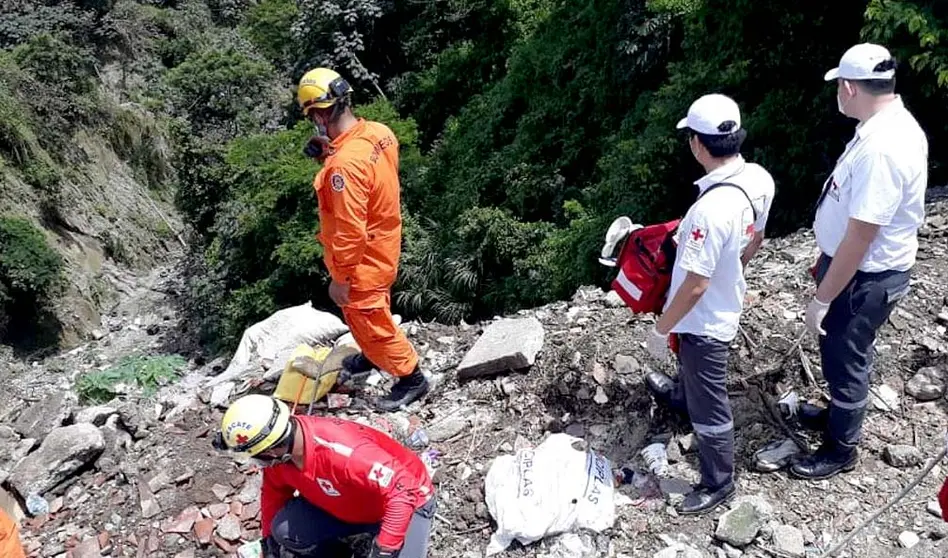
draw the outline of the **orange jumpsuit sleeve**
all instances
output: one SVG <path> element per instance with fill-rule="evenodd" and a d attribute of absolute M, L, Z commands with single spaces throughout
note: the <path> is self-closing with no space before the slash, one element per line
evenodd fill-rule
<path fill-rule="evenodd" d="M 332 200 L 331 207 L 336 229 L 331 238 L 327 239 L 331 246 L 333 261 L 330 271 L 333 280 L 340 283 L 351 282 L 357 265 L 361 262 L 367 247 L 367 205 L 372 182 L 371 170 L 365 162 L 350 160 L 339 165 L 329 168 L 326 174 Z"/>

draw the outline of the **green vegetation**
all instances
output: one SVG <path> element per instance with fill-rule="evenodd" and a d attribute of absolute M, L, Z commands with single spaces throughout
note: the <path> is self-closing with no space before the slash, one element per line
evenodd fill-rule
<path fill-rule="evenodd" d="M 119 386 L 123 384 L 126 388 L 141 389 L 146 397 L 154 394 L 158 388 L 175 379 L 188 362 L 181 355 L 159 356 L 148 356 L 136 355 L 123 358 L 117 365 L 105 370 L 85 373 L 77 379 L 76 390 L 83 402 L 89 404 L 100 404 L 110 401 L 120 393 Z"/>
<path fill-rule="evenodd" d="M 151 187 L 177 182 L 176 203 L 194 230 L 189 300 L 196 323 L 209 343 L 232 348 L 245 327 L 280 307 L 309 300 L 329 308 L 311 178 L 319 168 L 300 153 L 312 129 L 294 106 L 293 83 L 314 65 L 332 65 L 354 83 L 359 114 L 391 125 L 401 143 L 404 237 L 402 264 L 394 298 L 400 312 L 445 320 L 473 319 L 569 296 L 577 286 L 607 279 L 595 258 L 605 226 L 619 214 L 647 223 L 678 215 L 689 205 L 700 170 L 673 126 L 694 99 L 707 92 L 724 92 L 739 101 L 749 135 L 744 156 L 769 168 L 779 188 L 768 233 L 776 236 L 806 225 L 820 185 L 854 128 L 835 111 L 834 87 L 821 79 L 849 46 L 866 39 L 886 44 L 900 58 L 899 89 L 931 138 L 931 183 L 945 183 L 948 124 L 941 115 L 948 100 L 948 5 L 934 0 L 862 0 L 829 4 L 739 0 L 451 0 L 432 2 L 385 2 L 377 0 L 120 0 L 89 2 L 30 2 L 33 9 L 10 8 L 0 33 L 0 149 L 3 160 L 54 202 L 73 151 L 67 147 L 76 126 L 106 130 L 109 141 Z M 120 100 L 102 94 L 95 72 L 111 61 L 122 69 Z"/>
<path fill-rule="evenodd" d="M 48 245 L 43 232 L 24 219 L 15 217 L 0 217 L 0 339 L 6 339 L 10 336 L 18 336 L 33 329 L 43 318 L 36 308 L 44 308 L 57 293 L 62 283 L 62 262 L 60 256 Z"/>

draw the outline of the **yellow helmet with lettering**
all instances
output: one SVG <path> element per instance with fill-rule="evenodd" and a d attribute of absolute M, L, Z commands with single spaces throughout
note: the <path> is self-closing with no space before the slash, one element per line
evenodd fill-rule
<path fill-rule="evenodd" d="M 267 450 L 286 442 L 291 431 L 290 424 L 291 413 L 286 404 L 280 400 L 263 395 L 251 394 L 237 399 L 227 410 L 222 419 L 221 427 L 214 444 L 219 449 L 253 457 Z"/>
<path fill-rule="evenodd" d="M 354 91 L 346 80 L 333 70 L 326 68 L 316 68 L 305 73 L 300 80 L 297 91 L 297 100 L 304 114 L 308 114 L 313 108 L 322 109 L 331 107 Z"/>

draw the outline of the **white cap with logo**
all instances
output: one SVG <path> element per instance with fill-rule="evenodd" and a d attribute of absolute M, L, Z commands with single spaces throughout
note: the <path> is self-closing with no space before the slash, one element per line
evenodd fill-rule
<path fill-rule="evenodd" d="M 737 132 L 741 127 L 741 117 L 739 107 L 733 99 L 721 94 L 709 94 L 701 97 L 692 103 L 688 111 L 687 117 L 678 122 L 677 129 L 688 128 L 701 134 L 710 135 L 727 135 Z"/>
<path fill-rule="evenodd" d="M 895 75 L 895 69 L 888 69 L 884 71 L 876 71 L 875 69 L 879 64 L 892 58 L 888 50 L 884 46 L 868 43 L 861 43 L 850 48 L 843 55 L 837 68 L 833 68 L 825 74 L 824 78 L 827 82 L 835 79 L 856 80 L 881 80 L 892 79 Z"/>

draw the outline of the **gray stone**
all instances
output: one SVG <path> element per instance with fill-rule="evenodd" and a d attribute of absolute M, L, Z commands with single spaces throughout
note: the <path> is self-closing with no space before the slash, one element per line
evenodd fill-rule
<path fill-rule="evenodd" d="M 916 533 L 909 531 L 904 531 L 898 536 L 899 544 L 904 548 L 910 549 L 915 546 L 920 542 L 920 538 Z"/>
<path fill-rule="evenodd" d="M 722 549 L 726 557 L 727 558 L 740 558 L 744 553 L 739 549 L 735 548 L 727 543 L 722 543 Z"/>
<path fill-rule="evenodd" d="M 102 405 L 85 408 L 76 413 L 75 423 L 89 423 L 98 426 L 103 426 L 109 417 L 118 413 L 117 409 L 112 407 Z"/>
<path fill-rule="evenodd" d="M 210 405 L 213 407 L 220 407 L 222 408 L 226 407 L 230 397 L 235 387 L 234 382 L 225 382 L 214 386 L 210 396 Z"/>
<path fill-rule="evenodd" d="M 150 489 L 147 482 L 142 478 L 138 478 L 138 486 L 141 510 L 143 519 L 149 519 L 159 515 L 162 511 L 160 504 Z"/>
<path fill-rule="evenodd" d="M 882 384 L 870 391 L 870 400 L 875 408 L 880 411 L 889 412 L 899 409 L 900 398 L 897 392 L 886 384 Z"/>
<path fill-rule="evenodd" d="M 217 523 L 216 534 L 225 540 L 232 542 L 237 541 L 241 535 L 241 527 L 239 519 L 233 515 L 228 514 Z"/>
<path fill-rule="evenodd" d="M 615 359 L 615 364 L 614 364 L 616 371 L 619 375 L 629 375 L 636 374 L 642 368 L 636 357 L 624 355 L 617 355 Z"/>
<path fill-rule="evenodd" d="M 17 464 L 22 459 L 31 451 L 36 444 L 36 440 L 29 438 L 21 440 L 15 431 L 11 428 L 4 425 L 0 425 L 0 484 L 6 481 L 10 472 Z"/>
<path fill-rule="evenodd" d="M 436 421 L 425 429 L 429 439 L 434 442 L 442 442 L 452 438 L 461 433 L 468 427 L 468 420 L 462 416 L 455 415 L 449 416 L 441 420 Z"/>
<path fill-rule="evenodd" d="M 601 385 L 608 385 L 613 379 L 613 373 L 597 361 L 592 364 L 591 374 L 596 382 Z"/>
<path fill-rule="evenodd" d="M 757 506 L 750 501 L 745 500 L 737 504 L 730 510 L 724 513 L 720 518 L 714 535 L 717 539 L 737 547 L 743 547 L 754 541 L 767 518 L 763 516 Z"/>
<path fill-rule="evenodd" d="M 917 372 L 906 385 L 905 389 L 908 394 L 920 401 L 928 401 L 938 399 L 945 395 L 946 388 L 944 375 L 942 371 L 935 367 L 926 367 L 918 370 Z"/>
<path fill-rule="evenodd" d="M 940 505 L 938 501 L 930 501 L 927 505 L 926 509 L 928 513 L 936 517 L 941 518 L 942 516 L 942 511 Z"/>
<path fill-rule="evenodd" d="M 43 439 L 54 429 L 63 425 L 70 416 L 77 400 L 70 392 L 62 391 L 55 391 L 24 410 L 14 423 L 14 429 L 25 438 Z"/>
<path fill-rule="evenodd" d="M 779 551 L 789 556 L 796 558 L 801 558 L 805 556 L 805 545 L 803 532 L 794 527 L 786 525 L 780 525 L 774 529 L 773 536 L 773 543 L 775 548 Z"/>
<path fill-rule="evenodd" d="M 78 424 L 56 429 L 49 433 L 38 450 L 24 458 L 12 472 L 9 482 L 24 498 L 29 494 L 34 493 L 41 495 L 58 485 L 84 466 L 93 461 L 101 454 L 105 446 L 103 437 L 99 429 L 90 424 Z"/>
<path fill-rule="evenodd" d="M 520 370 L 533 365 L 539 352 L 543 346 L 545 334 L 542 324 L 534 317 L 519 319 L 504 319 L 490 324 L 459 365 L 457 372 L 459 379 L 471 378 L 511 370 Z"/>
<path fill-rule="evenodd" d="M 903 445 L 890 445 L 885 448 L 883 456 L 887 463 L 896 468 L 903 468 L 912 467 L 920 464 L 923 460 L 921 452 L 915 446 Z"/>

